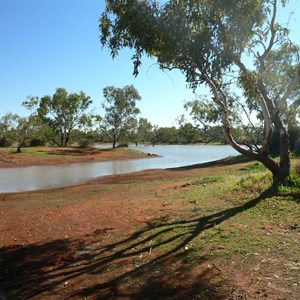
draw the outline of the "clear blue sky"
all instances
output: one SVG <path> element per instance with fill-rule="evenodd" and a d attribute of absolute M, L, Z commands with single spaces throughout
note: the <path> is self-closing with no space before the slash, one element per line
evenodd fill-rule
<path fill-rule="evenodd" d="M 136 79 L 132 75 L 133 68 L 131 59 L 132 53 L 126 50 L 122 51 L 116 59 L 112 60 L 107 50 L 102 50 L 99 40 L 98 21 L 100 15 L 104 8 L 105 0 L 100 0 L 0 0 L 0 118 L 7 112 L 11 112 L 26 115 L 26 111 L 21 105 L 28 95 L 37 96 L 52 95 L 58 87 L 64 87 L 69 92 L 78 92 L 82 90 L 93 99 L 93 107 L 98 108 L 103 100 L 102 89 L 110 84 L 120 88 L 128 84 L 133 84 L 139 92 L 142 98 L 138 105 L 142 112 L 141 116 L 147 118 L 152 123 L 161 126 L 170 126 L 175 125 L 175 118 L 184 113 L 183 102 L 194 98 L 191 91 L 187 89 L 184 77 L 177 71 L 165 73 L 159 70 L 154 61 L 145 59 L 139 75 Z M 290 0 L 290 8 L 296 12 L 291 18 L 292 38 L 299 43 L 300 35 L 300 25 L 299 21 L 300 9 L 300 0 Z M 288 16 L 281 14 L 281 18 L 286 21 Z"/>

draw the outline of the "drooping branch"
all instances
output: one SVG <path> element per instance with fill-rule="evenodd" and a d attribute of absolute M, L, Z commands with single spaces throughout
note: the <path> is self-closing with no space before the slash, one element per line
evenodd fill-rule
<path fill-rule="evenodd" d="M 220 108 L 222 112 L 222 121 L 225 133 L 226 139 L 231 146 L 237 151 L 242 154 L 254 158 L 252 159 L 257 159 L 257 153 L 243 148 L 236 142 L 232 135 L 231 130 L 231 126 L 229 121 L 227 105 L 226 104 L 226 95 L 224 91 L 220 88 L 217 87 L 217 86 L 212 79 L 210 79 L 207 75 L 203 75 L 203 78 L 210 88 L 213 94 L 213 100 Z M 219 98 L 221 93 L 223 100 Z"/>
<path fill-rule="evenodd" d="M 283 111 L 283 108 L 286 106 L 288 98 L 295 89 L 300 82 L 300 64 L 297 69 L 298 69 L 293 79 L 288 86 L 285 92 L 279 102 L 275 112 L 277 114 L 281 111 Z"/>
<path fill-rule="evenodd" d="M 286 41 L 285 30 L 276 24 L 277 8 L 282 0 L 254 1 L 224 1 L 220 0 L 212 1 L 169 1 L 163 6 L 158 6 L 157 1 L 148 0 L 142 1 L 137 0 L 129 1 L 109 0 L 106 11 L 102 19 L 102 45 L 107 44 L 111 50 L 117 51 L 126 47 L 136 50 L 136 55 L 133 59 L 135 71 L 138 69 L 142 54 L 146 54 L 152 57 L 156 57 L 161 69 L 167 70 L 178 69 L 184 74 L 189 85 L 194 89 L 204 83 L 210 88 L 214 102 L 218 107 L 221 114 L 217 116 L 223 124 L 227 141 L 239 152 L 260 161 L 272 172 L 273 176 L 283 182 L 288 172 L 281 174 L 282 168 L 269 156 L 269 150 L 274 127 L 281 128 L 280 115 L 275 109 L 280 103 L 280 109 L 284 106 L 298 81 L 288 87 L 284 94 L 285 88 L 275 87 L 277 81 L 272 79 L 285 72 L 289 75 L 290 69 L 279 70 L 273 77 L 269 76 L 269 66 L 273 67 L 272 56 L 275 45 Z M 237 66 L 240 77 L 232 84 L 240 83 L 250 109 L 256 109 L 263 117 L 262 125 L 264 128 L 262 148 L 256 152 L 245 149 L 233 139 L 233 133 L 231 117 L 231 99 L 227 93 L 226 81 L 231 70 Z M 252 65 L 248 68 L 242 63 L 242 59 L 247 52 L 254 60 Z M 279 90 L 283 95 L 280 102 L 271 96 Z M 251 125 L 250 116 L 246 115 Z"/>
<path fill-rule="evenodd" d="M 258 96 L 258 100 L 261 108 L 264 120 L 264 136 L 261 152 L 267 155 L 269 152 L 269 148 L 271 143 L 271 139 L 273 131 L 272 124 L 272 112 L 274 109 L 274 104 L 272 107 L 272 101 L 268 96 L 267 92 L 261 79 L 262 78 L 259 78 L 257 84 L 258 86 L 256 87 Z M 246 76 L 251 73 L 241 61 L 240 58 L 236 58 L 235 61 L 236 64 L 240 69 L 243 76 Z"/>
<path fill-rule="evenodd" d="M 275 1 L 272 3 L 273 8 L 272 13 L 272 15 L 269 26 L 271 36 L 270 37 L 268 45 L 264 50 L 263 54 L 257 56 L 260 63 L 260 72 L 264 71 L 265 69 L 265 59 L 270 52 L 273 48 L 275 41 L 277 30 L 275 24 L 277 13 L 277 0 L 273 0 Z"/>
<path fill-rule="evenodd" d="M 235 100 L 242 108 L 243 111 L 249 123 L 255 132 L 258 134 L 256 126 L 254 125 L 246 108 L 245 109 L 245 105 L 243 105 L 240 101 L 236 100 Z"/>

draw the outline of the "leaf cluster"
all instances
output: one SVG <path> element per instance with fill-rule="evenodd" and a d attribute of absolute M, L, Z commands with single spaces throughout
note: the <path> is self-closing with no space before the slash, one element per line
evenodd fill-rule
<path fill-rule="evenodd" d="M 115 141 L 119 138 L 122 133 L 123 132 L 127 131 L 128 127 L 134 126 L 134 117 L 141 112 L 136 106 L 136 101 L 139 101 L 141 98 L 138 92 L 133 85 L 128 85 L 122 88 L 117 88 L 113 86 L 108 86 L 103 89 L 103 94 L 106 101 L 101 105 L 105 113 L 102 121 L 102 125 L 103 129 L 111 135 Z"/>
<path fill-rule="evenodd" d="M 265 14 L 262 0 L 226 1 L 220 1 L 172 0 L 163 5 L 153 0 L 143 1 L 135 0 L 127 1 L 107 0 L 106 10 L 102 15 L 100 21 L 101 42 L 103 46 L 108 45 L 114 58 L 122 48 L 127 47 L 136 50 L 133 57 L 134 69 L 134 75 L 137 75 L 143 53 L 156 58 L 161 68 L 166 69 L 178 68 L 185 74 L 188 82 L 193 86 L 203 82 L 202 75 L 207 74 L 215 78 L 220 78 L 225 70 L 231 65 L 235 55 L 240 55 L 253 33 L 254 25 L 262 22 Z"/>
<path fill-rule="evenodd" d="M 91 126 L 91 114 L 86 112 L 86 111 L 92 103 L 92 100 L 82 91 L 78 93 L 74 93 L 68 94 L 65 88 L 57 88 L 55 93 L 51 96 L 47 95 L 39 99 L 38 97 L 28 97 L 27 101 L 23 102 L 23 106 L 32 111 L 36 107 L 37 114 L 45 128 L 44 129 L 44 134 L 51 136 L 53 142 L 61 146 L 66 146 L 75 128 L 81 128 L 84 126 Z"/>

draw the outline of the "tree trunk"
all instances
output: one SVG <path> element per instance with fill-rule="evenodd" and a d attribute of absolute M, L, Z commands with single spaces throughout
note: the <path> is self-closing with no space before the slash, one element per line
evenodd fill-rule
<path fill-rule="evenodd" d="M 237 145 L 230 135 L 227 134 L 230 132 L 227 132 L 226 136 L 229 143 L 232 147 L 240 153 L 251 158 L 260 162 L 272 173 L 273 181 L 273 186 L 284 185 L 291 185 L 292 183 L 290 176 L 290 159 L 288 154 L 289 152 L 288 142 L 281 148 L 283 159 L 280 156 L 280 163 L 277 163 L 274 159 L 269 156 L 271 155 L 264 153 L 258 153 L 248 150 L 242 148 Z M 285 150 L 287 154 L 284 155 Z"/>
<path fill-rule="evenodd" d="M 24 145 L 25 141 L 23 138 L 23 140 L 18 142 L 16 153 L 21 153 L 21 149 Z"/>
<path fill-rule="evenodd" d="M 57 142 L 55 139 L 51 139 L 51 140 L 54 144 L 58 146 L 62 146 L 61 143 Z"/>
<path fill-rule="evenodd" d="M 287 174 L 285 168 L 285 163 L 283 166 L 279 164 L 273 159 L 268 155 L 260 154 L 256 157 L 256 160 L 260 161 L 272 174 L 273 180 L 273 186 L 284 185 L 289 185 L 291 182 L 289 176 L 290 178 L 290 173 Z"/>
<path fill-rule="evenodd" d="M 63 146 L 67 147 L 69 143 L 71 136 L 71 132 L 69 131 L 68 130 L 65 134 L 65 145 Z"/>
<path fill-rule="evenodd" d="M 290 152 L 290 141 L 288 131 L 286 127 L 278 115 L 276 115 L 275 118 L 275 122 L 274 122 L 276 127 L 279 131 L 280 135 L 280 150 L 279 148 L 280 157 L 279 166 L 281 171 L 277 179 L 275 180 L 279 183 L 277 184 L 291 185 L 292 183 L 290 176 L 291 169 Z"/>
<path fill-rule="evenodd" d="M 242 148 L 234 139 L 231 133 L 231 128 L 228 115 L 226 96 L 225 92 L 222 90 L 218 90 L 213 81 L 206 77 L 206 81 L 209 85 L 214 95 L 213 101 L 221 108 L 223 115 L 222 121 L 226 139 L 227 141 L 235 150 L 244 155 L 260 162 L 272 173 L 273 179 L 273 186 L 284 185 L 288 185 L 292 184 L 290 176 L 290 168 L 289 145 L 289 136 L 287 130 L 278 114 L 274 115 L 273 123 L 280 133 L 280 162 L 278 163 L 270 157 L 269 152 L 273 132 L 272 127 L 272 122 L 270 114 L 268 111 L 268 104 L 271 106 L 269 97 L 266 97 L 269 102 L 266 103 L 262 97 L 261 105 L 263 112 L 265 124 L 265 132 L 261 152 L 256 152 Z M 221 100 L 218 93 L 220 91 L 223 98 Z M 272 107 L 269 108 L 272 112 Z"/>
<path fill-rule="evenodd" d="M 64 140 L 64 147 L 68 147 L 67 146 L 69 142 L 69 137 L 66 137 Z"/>
<path fill-rule="evenodd" d="M 290 177 L 290 168 L 289 145 L 289 139 L 288 132 L 283 125 L 280 129 L 280 162 L 278 163 L 272 158 L 270 156 L 266 148 L 263 147 L 263 151 L 259 153 L 249 150 L 242 148 L 234 139 L 231 134 L 231 130 L 226 113 L 224 110 L 223 115 L 224 113 L 223 125 L 227 142 L 237 151 L 242 154 L 260 162 L 272 173 L 273 179 L 273 186 L 284 185 L 288 185 L 292 184 Z M 271 139 L 273 135 L 268 135 L 267 138 Z M 270 144 L 269 141 L 265 140 L 266 145 Z M 279 122 L 281 125 L 284 124 Z"/>

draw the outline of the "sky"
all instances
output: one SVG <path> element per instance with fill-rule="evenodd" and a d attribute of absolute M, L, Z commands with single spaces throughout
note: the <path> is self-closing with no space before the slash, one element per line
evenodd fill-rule
<path fill-rule="evenodd" d="M 77 93 L 83 90 L 93 101 L 92 107 L 101 114 L 101 104 L 104 100 L 103 93 L 103 88 L 110 85 L 121 88 L 127 85 L 133 84 L 140 94 L 142 99 L 137 104 L 141 111 L 141 117 L 145 117 L 153 124 L 161 126 L 177 126 L 175 119 L 184 113 L 183 105 L 185 100 L 191 100 L 196 97 L 187 86 L 183 75 L 178 71 L 164 72 L 160 70 L 154 60 L 145 58 L 138 77 L 132 76 L 133 68 L 131 57 L 133 53 L 128 50 L 122 50 L 114 61 L 106 48 L 102 49 L 99 39 L 98 20 L 105 7 L 105 0 L 0 0 L 0 117 L 9 111 L 24 116 L 29 114 L 21 104 L 29 96 L 37 96 L 54 95 L 56 88 L 63 87 L 70 93 Z M 290 18 L 291 36 L 300 45 L 300 0 L 291 0 L 287 11 L 294 10 L 294 15 Z M 287 14 L 280 13 L 280 18 L 284 23 L 288 18 Z"/>

